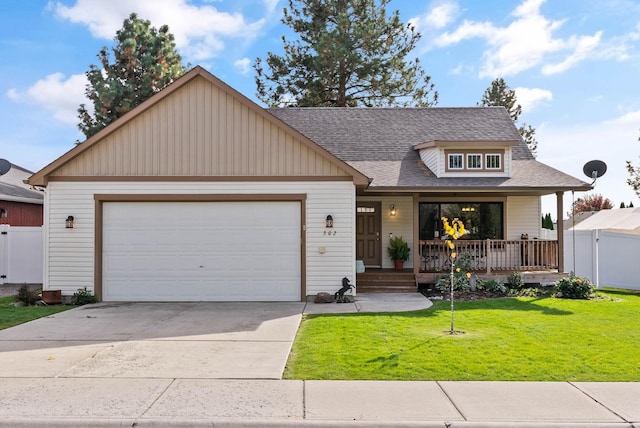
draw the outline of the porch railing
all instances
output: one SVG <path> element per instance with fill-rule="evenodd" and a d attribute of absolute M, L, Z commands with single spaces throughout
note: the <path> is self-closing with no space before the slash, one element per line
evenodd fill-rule
<path fill-rule="evenodd" d="M 456 250 L 459 254 L 469 253 L 471 260 L 471 270 L 490 273 L 492 271 L 525 271 L 550 270 L 558 268 L 558 242 L 554 240 L 459 240 L 455 242 Z M 446 271 L 450 268 L 449 249 L 444 240 L 420 240 L 418 250 L 421 272 L 441 272 Z"/>

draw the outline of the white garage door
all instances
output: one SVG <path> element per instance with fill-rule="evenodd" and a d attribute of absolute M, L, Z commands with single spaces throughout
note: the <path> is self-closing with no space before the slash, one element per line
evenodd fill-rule
<path fill-rule="evenodd" d="M 300 202 L 104 202 L 103 207 L 103 301 L 299 301 L 301 297 L 301 271 Z"/>

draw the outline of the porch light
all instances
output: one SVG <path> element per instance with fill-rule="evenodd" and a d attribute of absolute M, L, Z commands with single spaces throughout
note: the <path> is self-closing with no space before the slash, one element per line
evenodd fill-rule
<path fill-rule="evenodd" d="M 391 205 L 390 206 L 390 216 L 395 216 L 396 214 L 396 209 L 394 204 L 393 204 Z"/>
<path fill-rule="evenodd" d="M 4 208 L 0 208 L 0 217 L 2 218 L 6 218 L 8 215 L 8 213 L 6 209 Z"/>
<path fill-rule="evenodd" d="M 65 221 L 65 227 L 69 229 L 74 228 L 74 216 L 68 216 L 66 220 Z"/>
<path fill-rule="evenodd" d="M 327 215 L 326 220 L 326 228 L 333 228 L 333 217 L 331 215 Z"/>

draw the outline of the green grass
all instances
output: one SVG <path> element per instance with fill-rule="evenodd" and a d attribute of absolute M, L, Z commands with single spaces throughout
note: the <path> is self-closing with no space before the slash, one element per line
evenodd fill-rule
<path fill-rule="evenodd" d="M 293 345 L 285 374 L 286 379 L 401 380 L 541 381 L 640 381 L 640 294 L 619 290 L 606 290 L 605 299 L 591 300 L 508 298 L 455 303 L 455 327 L 464 334 L 450 335 L 450 302 L 437 302 L 427 310 L 404 313 L 306 315 Z"/>
<path fill-rule="evenodd" d="M 47 306 L 32 306 L 18 307 L 12 306 L 16 299 L 13 297 L 0 298 L 0 330 L 14 326 L 43 317 L 58 313 L 73 308 L 74 306 L 63 305 Z"/>

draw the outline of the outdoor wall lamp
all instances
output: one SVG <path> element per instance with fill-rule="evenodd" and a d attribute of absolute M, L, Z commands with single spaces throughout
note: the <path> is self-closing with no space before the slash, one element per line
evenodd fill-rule
<path fill-rule="evenodd" d="M 65 227 L 69 229 L 74 228 L 74 217 L 69 215 L 65 221 Z"/>
<path fill-rule="evenodd" d="M 395 216 L 396 214 L 396 208 L 394 204 L 391 204 L 389 210 L 390 208 L 390 216 Z"/>
<path fill-rule="evenodd" d="M 333 217 L 331 215 L 327 215 L 326 220 L 326 228 L 333 228 Z"/>
<path fill-rule="evenodd" d="M 4 208 L 0 208 L 0 217 L 2 218 L 6 218 L 8 215 L 8 213 L 6 209 Z"/>

